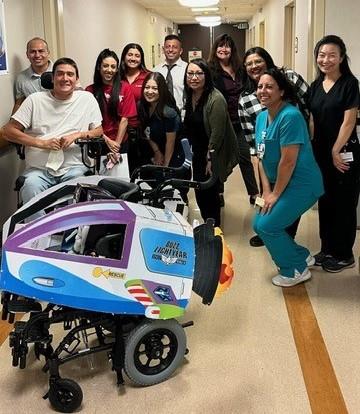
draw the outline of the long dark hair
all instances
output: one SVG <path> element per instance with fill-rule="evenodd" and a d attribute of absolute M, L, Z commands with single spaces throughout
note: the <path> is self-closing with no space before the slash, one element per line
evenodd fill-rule
<path fill-rule="evenodd" d="M 93 83 L 93 93 L 98 103 L 102 113 L 103 114 L 106 106 L 106 102 L 103 90 L 103 81 L 100 72 L 101 64 L 103 60 L 109 57 L 114 58 L 117 64 L 117 69 L 119 69 L 119 59 L 116 53 L 109 49 L 105 49 L 101 51 L 97 58 L 94 72 Z M 119 120 L 118 111 L 119 95 L 121 84 L 120 74 L 118 70 L 114 77 L 113 82 L 111 96 L 108 105 L 108 113 L 111 118 L 115 120 Z"/>
<path fill-rule="evenodd" d="M 257 90 L 257 86 L 256 82 L 247 74 L 245 64 L 247 57 L 253 54 L 258 54 L 265 62 L 267 70 L 276 67 L 276 66 L 271 56 L 264 48 L 258 46 L 250 48 L 246 51 L 243 60 L 243 77 L 242 81 L 245 92 L 251 93 Z"/>
<path fill-rule="evenodd" d="M 144 90 L 146 85 L 149 80 L 154 80 L 156 83 L 158 88 L 159 98 L 155 107 L 154 114 L 161 120 L 164 116 L 164 110 L 166 106 L 174 109 L 180 116 L 180 113 L 176 105 L 176 102 L 173 96 L 169 91 L 167 86 L 166 81 L 162 74 L 158 72 L 149 72 L 149 73 L 144 80 L 142 87 L 141 96 L 139 103 L 138 110 L 138 115 L 142 128 L 145 128 L 148 124 L 150 116 L 149 112 L 150 104 L 146 100 L 144 96 Z"/>
<path fill-rule="evenodd" d="M 125 57 L 126 55 L 130 49 L 135 49 L 139 51 L 141 59 L 139 69 L 142 71 L 147 71 L 145 60 L 144 52 L 142 48 L 139 44 L 135 43 L 128 43 L 123 49 L 120 60 L 120 75 L 121 79 L 125 79 L 126 77 L 127 71 L 127 67 L 125 63 Z"/>
<path fill-rule="evenodd" d="M 319 68 L 317 64 L 317 59 L 321 46 L 328 44 L 333 44 L 339 47 L 340 53 L 340 57 L 343 58 L 339 68 L 342 75 L 346 75 L 348 74 L 353 75 L 349 66 L 349 58 L 347 54 L 347 50 L 344 42 L 339 36 L 333 35 L 327 35 L 317 42 L 314 50 L 314 54 L 315 62 L 317 70 L 317 78 L 324 78 L 324 74 Z"/>
<path fill-rule="evenodd" d="M 192 95 L 193 91 L 187 84 L 187 74 L 188 68 L 190 64 L 194 64 L 198 66 L 204 73 L 205 84 L 204 85 L 204 90 L 198 104 L 202 105 L 206 102 L 209 95 L 214 89 L 214 85 L 209 66 L 205 60 L 201 58 L 197 58 L 188 63 L 185 71 L 184 82 L 184 87 L 185 91 L 186 99 L 185 109 L 187 110 L 191 108 L 192 102 Z"/>
<path fill-rule="evenodd" d="M 229 63 L 234 71 L 237 72 L 241 67 L 241 60 L 235 43 L 231 36 L 227 34 L 222 34 L 216 38 L 213 44 L 209 55 L 208 62 L 211 69 L 217 72 L 222 70 L 219 60 L 216 54 L 217 48 L 223 46 L 227 46 L 231 49 L 231 53 Z"/>
<path fill-rule="evenodd" d="M 295 90 L 293 84 L 291 84 L 287 77 L 285 73 L 285 69 L 283 68 L 272 67 L 272 68 L 266 70 L 263 75 L 269 75 L 274 79 L 277 84 L 279 88 L 283 93 L 282 100 L 290 103 L 296 106 L 296 105 L 300 104 Z"/>

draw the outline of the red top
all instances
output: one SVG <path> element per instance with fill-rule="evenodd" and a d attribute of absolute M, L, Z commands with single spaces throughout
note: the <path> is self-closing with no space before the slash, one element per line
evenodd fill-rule
<path fill-rule="evenodd" d="M 131 86 L 127 83 L 122 81 L 121 83 L 119 96 L 118 111 L 119 120 L 115 120 L 109 116 L 108 111 L 108 105 L 111 95 L 112 89 L 112 85 L 103 85 L 103 92 L 105 97 L 106 103 L 105 107 L 102 114 L 103 118 L 102 124 L 104 133 L 106 136 L 115 141 L 117 136 L 119 126 L 120 118 L 124 117 L 129 119 L 133 118 L 137 116 L 137 112 L 136 105 L 134 97 Z M 85 90 L 93 93 L 93 84 L 88 86 L 87 86 Z M 127 141 L 127 133 L 124 137 L 123 142 Z"/>
<path fill-rule="evenodd" d="M 140 72 L 133 82 L 130 84 L 126 78 L 123 81 L 131 87 L 135 99 L 136 105 L 140 101 L 141 97 L 142 86 L 145 79 L 149 72 L 150 71 L 146 71 L 142 70 Z M 137 127 L 139 123 L 137 117 L 129 120 L 129 126 L 133 127 Z"/>

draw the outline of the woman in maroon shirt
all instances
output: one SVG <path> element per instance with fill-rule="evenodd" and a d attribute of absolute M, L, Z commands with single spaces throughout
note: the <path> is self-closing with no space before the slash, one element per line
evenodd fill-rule
<path fill-rule="evenodd" d="M 143 83 L 147 75 L 150 71 L 146 68 L 143 48 L 138 43 L 129 43 L 124 48 L 121 54 L 120 67 L 121 80 L 132 88 L 137 107 L 140 100 Z M 144 140 L 140 131 L 138 118 L 137 116 L 129 120 L 128 130 L 129 136 L 129 168 L 131 173 L 136 167 L 150 163 L 152 152 L 148 142 Z"/>
<path fill-rule="evenodd" d="M 119 60 L 115 52 L 105 48 L 99 55 L 96 62 L 94 73 L 94 83 L 86 87 L 86 91 L 92 92 L 98 102 L 102 113 L 103 119 L 102 123 L 105 141 L 110 151 L 109 158 L 115 163 L 119 160 L 118 152 L 127 152 L 127 130 L 129 119 L 136 117 L 137 113 L 135 101 L 131 87 L 126 83 L 121 81 L 119 73 Z"/>

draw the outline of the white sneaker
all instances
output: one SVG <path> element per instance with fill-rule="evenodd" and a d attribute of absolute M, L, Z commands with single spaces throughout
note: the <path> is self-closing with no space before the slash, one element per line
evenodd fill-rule
<path fill-rule="evenodd" d="M 272 278 L 272 283 L 277 286 L 284 287 L 289 287 L 294 286 L 303 282 L 310 279 L 312 275 L 309 269 L 310 268 L 305 268 L 303 272 L 299 273 L 296 269 L 294 277 L 287 277 L 280 275 L 280 274 Z"/>
<path fill-rule="evenodd" d="M 308 267 L 310 267 L 314 266 L 316 261 L 314 257 L 310 254 L 309 255 L 306 259 L 306 263 Z"/>

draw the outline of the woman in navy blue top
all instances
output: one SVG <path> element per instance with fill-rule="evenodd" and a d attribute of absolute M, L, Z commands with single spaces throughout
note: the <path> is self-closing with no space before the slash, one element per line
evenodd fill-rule
<path fill-rule="evenodd" d="M 148 140 L 153 153 L 152 162 L 157 165 L 177 167 L 183 163 L 184 157 L 183 152 L 178 137 L 181 126 L 181 118 L 174 99 L 167 87 L 164 77 L 159 72 L 150 72 L 146 77 L 143 84 L 141 97 L 138 110 L 138 114 L 142 129 Z"/>

